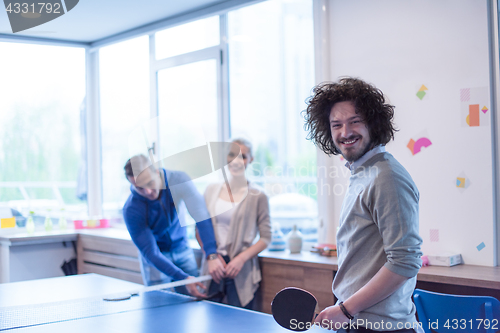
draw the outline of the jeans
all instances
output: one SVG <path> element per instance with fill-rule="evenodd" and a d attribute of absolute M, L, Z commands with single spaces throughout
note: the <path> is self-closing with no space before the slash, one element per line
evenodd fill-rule
<path fill-rule="evenodd" d="M 198 269 L 193 251 L 190 247 L 185 247 L 166 252 L 162 252 L 163 255 L 176 266 L 182 270 L 187 274 L 191 276 L 198 276 Z M 172 278 L 166 275 L 147 262 L 146 259 L 141 256 L 141 272 L 144 285 L 149 286 L 172 282 Z M 174 288 L 176 292 L 189 295 L 188 289 L 184 286 Z"/>

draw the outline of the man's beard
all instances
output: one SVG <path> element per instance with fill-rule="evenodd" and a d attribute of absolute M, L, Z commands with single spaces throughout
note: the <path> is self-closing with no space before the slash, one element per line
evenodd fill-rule
<path fill-rule="evenodd" d="M 370 141 L 364 148 L 364 149 L 358 152 L 348 153 L 344 153 L 338 146 L 337 148 L 341 153 L 344 158 L 350 163 L 352 163 L 356 161 L 366 154 L 366 153 L 372 149 L 373 144 Z"/>

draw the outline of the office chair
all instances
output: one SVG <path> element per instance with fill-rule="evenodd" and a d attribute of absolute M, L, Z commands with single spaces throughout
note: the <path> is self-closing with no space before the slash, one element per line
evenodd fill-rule
<path fill-rule="evenodd" d="M 413 295 L 418 317 L 426 333 L 458 332 L 465 333 L 481 332 L 490 333 L 497 332 L 500 328 L 500 301 L 492 297 L 486 296 L 468 296 L 444 294 L 426 291 L 419 289 L 415 289 Z"/>

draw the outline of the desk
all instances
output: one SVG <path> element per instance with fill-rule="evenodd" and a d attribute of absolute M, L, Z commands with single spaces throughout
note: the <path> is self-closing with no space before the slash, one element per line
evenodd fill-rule
<path fill-rule="evenodd" d="M 0 235 L 0 283 L 46 278 L 64 275 L 60 267 L 65 260 L 68 261 L 76 255 L 71 242 L 77 241 L 77 235 L 73 229 L 63 230 L 55 230 L 48 232 L 39 230 L 29 235 L 23 228 L 15 228 L 13 229 L 2 229 Z"/>
<path fill-rule="evenodd" d="M 25 326 L 27 321 L 31 320 L 35 317 L 46 323 L 9 330 L 13 332 L 34 333 L 48 332 L 53 333 L 72 332 L 70 333 L 107 332 L 147 333 L 156 332 L 191 332 L 202 333 L 209 332 L 220 333 L 261 332 L 278 333 L 289 332 L 278 325 L 270 315 L 205 301 L 195 301 L 190 297 L 162 291 L 152 291 L 147 293 L 143 293 L 128 300 L 117 302 L 105 302 L 99 297 L 92 301 L 93 307 L 103 309 L 97 314 L 88 306 L 91 303 L 84 303 L 76 298 L 69 306 L 58 306 L 59 318 L 69 315 L 74 312 L 85 315 L 79 318 L 64 319 L 58 322 L 49 322 L 56 316 L 51 314 L 44 316 L 40 315 L 40 306 L 35 305 L 29 316 L 23 317 L 19 316 L 20 326 Z M 86 290 L 91 292 L 93 296 L 101 294 L 91 286 L 97 280 L 105 283 L 107 287 L 111 287 L 110 281 L 116 279 L 106 278 L 96 275 L 83 275 L 74 280 L 69 277 L 40 280 L 36 289 L 59 285 L 68 290 L 77 289 L 83 284 Z M 2 292 L 17 284 L 14 289 L 25 288 L 33 289 L 34 281 L 25 281 L 16 283 L 4 284 L 0 290 L 0 299 L 4 298 Z M 7 322 L 12 323 L 12 308 L 0 308 L 0 330 L 5 328 Z M 135 283 L 122 282 L 113 292 L 119 289 L 137 290 Z M 67 301 L 82 295 L 67 295 L 63 300 Z M 44 299 L 35 295 L 34 299 Z"/>

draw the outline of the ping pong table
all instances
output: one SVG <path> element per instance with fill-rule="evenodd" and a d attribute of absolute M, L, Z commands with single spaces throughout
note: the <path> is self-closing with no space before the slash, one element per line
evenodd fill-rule
<path fill-rule="evenodd" d="M 57 333 L 69 332 L 76 333 L 118 332 L 123 333 L 170 332 L 216 333 L 265 332 L 289 332 L 277 324 L 271 315 L 202 300 L 162 290 L 147 291 L 120 301 L 105 301 L 102 296 L 104 289 L 106 294 L 117 294 L 139 290 L 143 286 L 94 274 L 89 274 L 76 277 L 66 277 L 4 284 L 0 285 L 0 330 L 24 333 L 40 333 L 44 332 Z M 41 292 L 47 293 L 47 288 L 53 289 L 54 285 L 58 286 L 55 290 L 59 290 L 55 298 L 41 298 L 36 296 Z M 4 296 L 13 297 L 16 289 L 22 292 L 21 301 L 13 299 L 10 303 Z M 29 304 L 19 304 L 28 301 Z M 91 290 L 86 293 L 84 289 Z"/>

